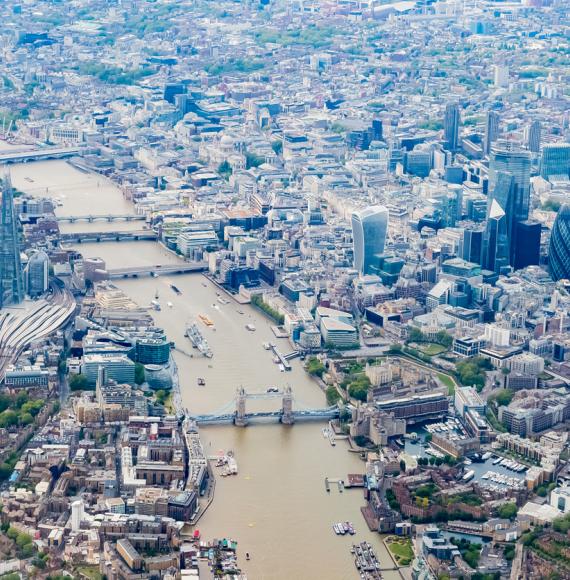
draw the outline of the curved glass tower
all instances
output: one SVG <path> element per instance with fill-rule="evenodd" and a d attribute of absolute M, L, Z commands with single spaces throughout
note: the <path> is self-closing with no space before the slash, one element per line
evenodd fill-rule
<path fill-rule="evenodd" d="M 551 234 L 549 249 L 549 267 L 551 275 L 554 280 L 558 280 L 563 278 L 570 279 L 570 205 L 563 205 L 559 211 L 555 220 Z"/>
<path fill-rule="evenodd" d="M 388 209 L 383 206 L 371 206 L 366 208 L 353 212 L 352 217 L 353 244 L 354 252 L 354 267 L 363 275 L 368 274 L 376 256 L 383 254 L 388 226 Z"/>

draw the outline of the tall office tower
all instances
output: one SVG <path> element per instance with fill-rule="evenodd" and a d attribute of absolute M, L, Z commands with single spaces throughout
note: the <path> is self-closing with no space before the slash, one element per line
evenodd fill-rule
<path fill-rule="evenodd" d="M 551 276 L 554 280 L 565 279 L 570 279 L 570 205 L 563 205 L 559 210 L 552 229 L 549 248 L 549 268 Z"/>
<path fill-rule="evenodd" d="M 452 151 L 457 151 L 459 144 L 459 136 L 460 118 L 459 105 L 455 103 L 449 103 L 446 107 L 444 119 L 444 137 L 448 148 Z"/>
<path fill-rule="evenodd" d="M 483 267 L 500 274 L 502 268 L 509 265 L 509 238 L 507 230 L 507 217 L 504 210 L 496 199 L 492 199 L 490 210 L 487 220 L 486 235 L 483 250 Z"/>
<path fill-rule="evenodd" d="M 483 146 L 484 152 L 487 156 L 490 153 L 492 144 L 494 143 L 498 136 L 499 132 L 499 116 L 497 112 L 493 111 L 488 111 L 486 118 L 485 132 Z"/>
<path fill-rule="evenodd" d="M 464 229 L 461 241 L 459 247 L 459 256 L 466 261 L 474 263 L 481 264 L 483 240 L 485 232 L 485 228 L 478 226 L 468 229 Z"/>
<path fill-rule="evenodd" d="M 536 120 L 531 123 L 531 124 L 528 130 L 528 149 L 532 152 L 537 154 L 540 152 L 541 142 L 541 136 L 542 126 L 540 121 Z"/>
<path fill-rule="evenodd" d="M 33 298 L 43 294 L 48 290 L 49 270 L 49 256 L 42 250 L 41 250 L 32 255 L 26 268 L 25 275 L 26 291 L 29 296 Z"/>
<path fill-rule="evenodd" d="M 372 140 L 375 141 L 382 141 L 383 139 L 383 127 L 382 120 L 380 119 L 373 119 L 372 124 Z"/>
<path fill-rule="evenodd" d="M 496 175 L 495 184 L 488 197 L 486 233 L 483 243 L 482 256 L 482 264 L 485 268 L 499 273 L 502 268 L 512 263 L 511 258 L 515 225 L 514 212 L 515 193 L 516 189 L 514 177 L 510 173 L 500 172 Z"/>
<path fill-rule="evenodd" d="M 527 220 L 516 223 L 516 229 L 514 239 L 515 246 L 513 254 L 514 258 L 513 266 L 515 270 L 524 268 L 530 265 L 538 265 L 540 261 L 541 225 L 538 221 Z"/>
<path fill-rule="evenodd" d="M 494 73 L 494 86 L 498 88 L 504 88 L 508 87 L 509 83 L 509 67 L 505 65 L 494 65 L 493 69 Z"/>
<path fill-rule="evenodd" d="M 497 177 L 500 172 L 505 172 L 511 174 L 514 180 L 514 196 L 513 213 L 507 212 L 507 216 L 515 221 L 522 221 L 527 220 L 529 215 L 530 195 L 530 181 L 531 157 L 529 152 L 521 149 L 508 148 L 508 143 L 500 146 L 496 145 L 492 147 L 490 158 L 488 192 L 489 190 L 491 199 L 497 181 Z"/>
<path fill-rule="evenodd" d="M 368 274 L 377 256 L 383 254 L 388 227 L 388 209 L 383 206 L 372 206 L 353 212 L 352 217 L 353 246 L 354 250 L 354 267 L 363 275 Z"/>
<path fill-rule="evenodd" d="M 81 528 L 81 523 L 84 517 L 84 504 L 82 500 L 77 500 L 71 503 L 71 527 L 73 532 L 78 532 Z"/>
<path fill-rule="evenodd" d="M 540 165 L 540 175 L 547 180 L 555 176 L 564 180 L 568 178 L 570 171 L 570 143 L 557 143 L 555 144 L 548 144 L 543 147 Z"/>
<path fill-rule="evenodd" d="M 2 182 L 0 220 L 0 307 L 10 304 L 21 302 L 24 298 L 23 277 L 22 267 L 20 259 L 20 252 L 18 234 L 17 216 L 14 208 L 13 191 L 10 180 L 7 176 Z"/>

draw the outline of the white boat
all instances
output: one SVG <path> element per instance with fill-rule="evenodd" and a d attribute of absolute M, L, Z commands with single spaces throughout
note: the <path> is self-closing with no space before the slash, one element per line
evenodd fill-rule
<path fill-rule="evenodd" d="M 167 302 L 167 305 L 169 308 L 173 308 L 173 303 L 171 302 Z"/>
<path fill-rule="evenodd" d="M 256 330 L 256 326 L 251 323 L 249 323 L 245 326 L 248 331 L 252 331 L 252 332 Z"/>
<path fill-rule="evenodd" d="M 475 473 L 473 470 L 470 470 L 464 474 L 462 478 L 462 481 L 467 482 L 474 478 Z"/>
<path fill-rule="evenodd" d="M 280 372 L 285 372 L 285 366 L 281 363 L 280 365 L 279 363 L 279 368 Z"/>

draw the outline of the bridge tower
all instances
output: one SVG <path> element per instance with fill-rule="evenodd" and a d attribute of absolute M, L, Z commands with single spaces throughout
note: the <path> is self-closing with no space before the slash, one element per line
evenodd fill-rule
<path fill-rule="evenodd" d="M 248 419 L 246 415 L 246 401 L 247 395 L 243 387 L 239 387 L 236 392 L 236 410 L 234 422 L 236 426 L 241 426 L 245 427 L 248 423 Z"/>
<path fill-rule="evenodd" d="M 293 396 L 291 387 L 288 385 L 285 389 L 283 394 L 282 403 L 282 410 L 281 423 L 288 425 L 292 425 L 295 421 L 293 413 Z"/>

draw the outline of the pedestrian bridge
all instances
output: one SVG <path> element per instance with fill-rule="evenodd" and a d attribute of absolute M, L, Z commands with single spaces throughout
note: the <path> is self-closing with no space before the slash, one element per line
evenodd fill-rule
<path fill-rule="evenodd" d="M 137 231 L 121 231 L 99 232 L 85 232 L 65 233 L 60 235 L 60 239 L 64 242 L 69 243 L 76 243 L 107 242 L 138 241 L 149 240 L 156 241 L 159 237 L 153 230 L 139 230 Z"/>
<path fill-rule="evenodd" d="M 260 393 L 253 393 L 247 392 L 241 387 L 236 390 L 236 397 L 222 409 L 215 413 L 192 416 L 189 417 L 199 425 L 226 424 L 233 424 L 237 426 L 245 426 L 257 420 L 275 420 L 285 424 L 291 425 L 300 420 L 330 420 L 338 417 L 340 413 L 339 406 L 333 406 L 320 409 L 300 408 L 293 408 L 294 402 L 292 390 L 289 386 L 283 391 Z M 276 411 L 246 412 L 246 400 L 251 399 L 255 400 L 281 398 L 282 402 L 281 410 Z M 234 407 L 234 412 L 229 410 Z"/>
<path fill-rule="evenodd" d="M 144 276 L 174 275 L 205 271 L 208 267 L 205 262 L 181 262 L 180 264 L 130 267 L 114 269 L 109 269 L 108 274 L 110 279 L 133 278 Z"/>

